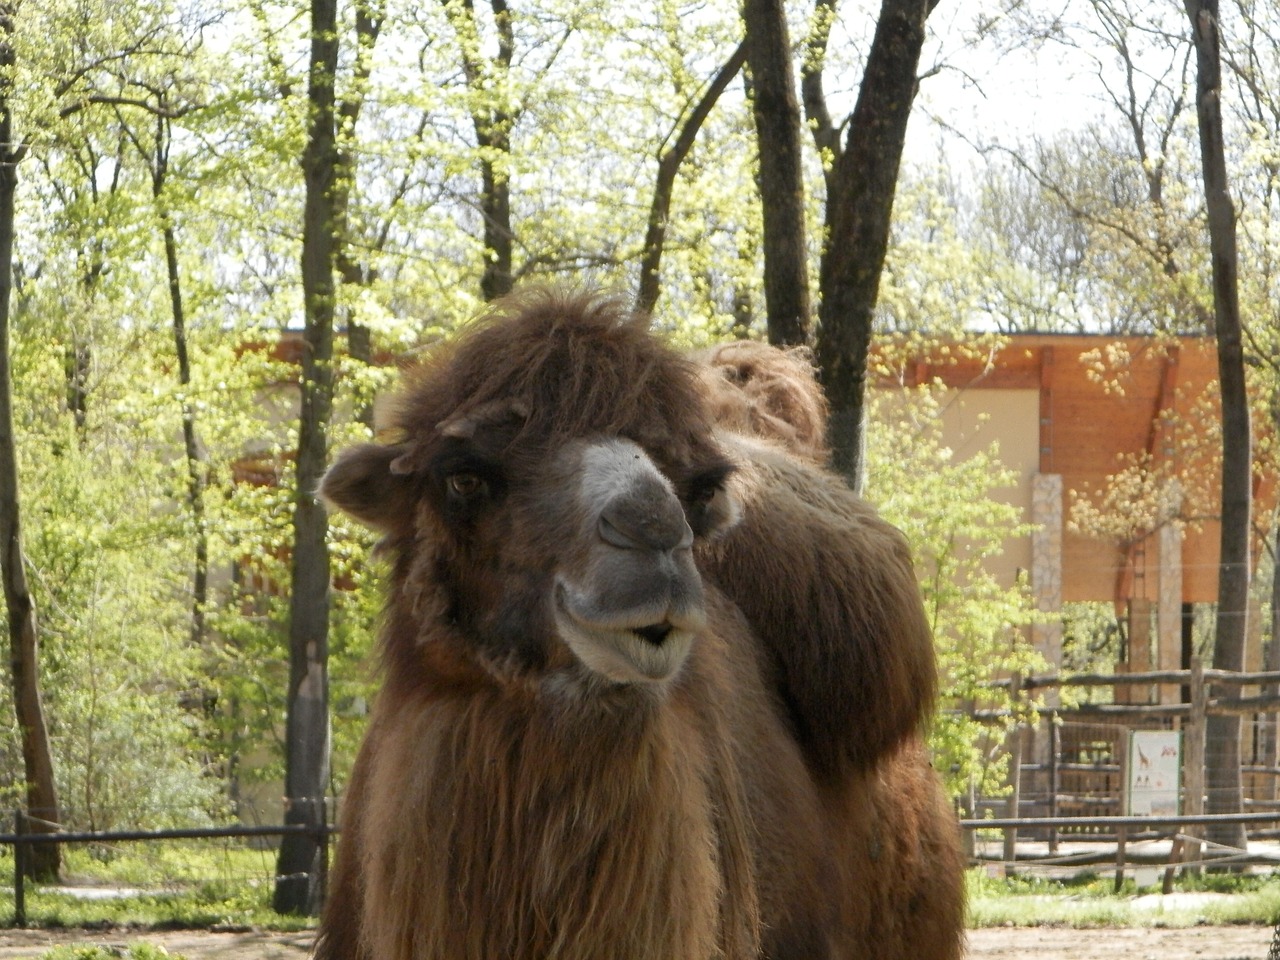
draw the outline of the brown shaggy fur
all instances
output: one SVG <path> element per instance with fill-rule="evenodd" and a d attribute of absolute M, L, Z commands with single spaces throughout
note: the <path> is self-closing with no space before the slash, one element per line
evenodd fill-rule
<path fill-rule="evenodd" d="M 902 539 L 817 467 L 761 440 L 717 434 L 700 374 L 610 302 L 538 292 L 505 303 L 410 374 L 386 425 L 390 443 L 359 446 L 343 455 L 323 484 L 327 499 L 383 531 L 393 565 L 382 645 L 385 680 L 343 804 L 341 841 L 315 955 L 322 960 L 454 960 L 458 958 L 845 958 L 954 960 L 960 952 L 960 865 L 955 827 L 915 733 L 935 690 L 932 655 Z M 705 620 L 681 669 L 662 684 L 614 683 L 590 674 L 558 636 L 549 607 L 551 573 L 575 556 L 572 477 L 555 473 L 579 441 L 626 437 L 666 476 L 701 544 L 696 553 L 705 595 Z M 718 487 L 741 500 L 742 522 L 712 541 L 727 516 Z M 485 491 L 481 509 L 448 486 L 459 473 Z"/>
<path fill-rule="evenodd" d="M 724 440 L 739 468 L 728 484 L 742 508 L 742 522 L 699 550 L 699 568 L 740 607 L 770 655 L 781 695 L 816 771 L 841 777 L 848 767 L 868 767 L 917 732 L 935 702 L 937 680 L 931 633 L 923 611 L 905 539 L 834 476 L 763 442 L 728 436 Z"/>
<path fill-rule="evenodd" d="M 821 388 L 816 379 L 809 353 L 805 348 L 781 349 L 755 341 L 743 340 L 717 345 L 694 355 L 713 418 L 721 429 L 781 443 L 790 453 L 814 462 L 823 462 L 829 454 L 826 445 L 827 404 Z"/>
<path fill-rule="evenodd" d="M 961 876 L 964 864 L 953 814 L 930 763 L 919 732 L 937 697 L 931 632 L 920 603 L 906 540 L 833 474 L 815 465 L 825 454 L 825 422 L 814 428 L 815 411 L 826 417 L 820 388 L 804 353 L 757 343 L 736 344 L 695 355 L 722 432 L 720 438 L 738 468 L 727 483 L 742 511 L 742 521 L 699 549 L 699 568 L 741 608 L 767 655 L 772 677 L 812 771 L 845 810 L 829 836 L 841 851 L 833 856 L 847 871 L 844 889 L 863 889 L 868 897 L 848 899 L 846 921 L 866 945 L 865 957 L 958 957 L 962 946 L 963 898 Z"/>

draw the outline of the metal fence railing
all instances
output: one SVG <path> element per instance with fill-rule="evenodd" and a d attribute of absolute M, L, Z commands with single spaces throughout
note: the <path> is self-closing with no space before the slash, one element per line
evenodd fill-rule
<path fill-rule="evenodd" d="M 14 814 L 14 832 L 0 835 L 0 846 L 12 846 L 14 855 L 13 885 L 14 903 L 13 926 L 22 927 L 27 924 L 26 893 L 27 857 L 32 846 L 46 844 L 108 844 L 145 841 L 238 839 L 282 837 L 286 835 L 306 835 L 314 837 L 322 849 L 321 864 L 327 863 L 329 838 L 338 832 L 336 827 L 325 823 L 254 826 L 246 825 L 146 830 L 82 831 L 42 830 L 37 831 L 30 829 L 33 822 L 23 811 Z M 42 827 L 56 826 L 42 823 Z"/>

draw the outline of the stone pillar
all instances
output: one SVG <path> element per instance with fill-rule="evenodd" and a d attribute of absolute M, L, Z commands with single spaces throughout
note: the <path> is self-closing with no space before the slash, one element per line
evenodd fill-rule
<path fill-rule="evenodd" d="M 1160 670 L 1179 670 L 1182 662 L 1182 616 L 1183 582 L 1182 555 L 1183 533 L 1180 525 L 1167 521 L 1157 532 L 1158 568 L 1157 619 L 1157 647 L 1155 667 Z M 1181 685 L 1161 685 L 1160 703 L 1178 703 L 1181 699 Z"/>
<path fill-rule="evenodd" d="M 1131 597 L 1128 602 L 1128 655 L 1125 670 L 1116 672 L 1133 673 L 1150 672 L 1156 659 L 1151 643 L 1152 603 L 1147 597 Z M 1115 702 L 1137 705 L 1150 705 L 1152 689 L 1149 685 L 1137 685 L 1129 684 L 1115 690 Z"/>

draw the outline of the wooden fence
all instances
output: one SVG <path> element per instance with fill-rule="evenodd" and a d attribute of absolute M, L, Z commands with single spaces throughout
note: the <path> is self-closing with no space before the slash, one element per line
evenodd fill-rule
<path fill-rule="evenodd" d="M 1177 686 L 1185 689 L 1184 702 L 1147 704 L 1112 703 L 1106 704 L 1085 703 L 1070 708 L 1058 707 L 1043 709 L 1043 713 L 1055 719 L 1096 719 L 1121 725 L 1126 721 L 1170 720 L 1178 722 L 1186 737 L 1184 747 L 1187 771 L 1190 776 L 1185 785 L 1188 803 L 1195 804 L 1203 792 L 1204 735 L 1206 718 L 1211 715 L 1239 715 L 1274 714 L 1280 710 L 1280 671 L 1249 673 L 1204 669 L 1196 659 L 1189 670 L 1114 674 L 1082 674 L 1059 676 L 1018 676 L 992 684 L 1009 688 L 1016 707 L 1011 711 L 972 711 L 976 719 L 990 719 L 1028 712 L 1016 705 L 1019 700 L 1041 690 L 1074 687 Z M 1243 697 L 1225 690 L 1249 685 L 1271 688 L 1257 696 Z M 1280 776 L 1280 763 L 1273 754 L 1270 764 L 1255 771 Z M 1188 809 L 1187 813 L 1198 813 L 1201 809 Z M 1016 746 L 1011 752 L 1018 759 Z"/>
<path fill-rule="evenodd" d="M 1120 859 L 1129 817 L 1081 815 L 1085 807 L 1121 814 L 1126 751 L 1117 749 L 1128 729 L 1149 729 L 1158 723 L 1183 732 L 1181 800 L 1180 814 L 1192 828 L 1223 820 L 1205 814 L 1205 767 L 1207 718 L 1214 715 L 1263 716 L 1268 731 L 1264 761 L 1243 768 L 1254 778 L 1270 778 L 1266 797 L 1253 799 L 1252 806 L 1272 806 L 1272 812 L 1236 813 L 1234 822 L 1253 824 L 1279 822 L 1280 794 L 1280 738 L 1276 730 L 1276 712 L 1280 710 L 1280 672 L 1239 672 L 1205 669 L 1196 658 L 1188 670 L 1111 674 L 1089 674 L 1013 677 L 996 683 L 1009 689 L 1013 710 L 972 712 L 977 720 L 1031 715 L 1032 698 L 1040 691 L 1069 688 L 1147 688 L 1168 697 L 1173 687 L 1181 702 L 1146 703 L 1084 703 L 1071 707 L 1040 708 L 1039 716 L 1048 720 L 1047 744 L 1041 742 L 1041 760 L 1027 760 L 1023 734 L 1029 725 L 1019 725 L 1009 739 L 1011 795 L 987 808 L 1001 818 L 965 820 L 966 829 L 979 829 L 981 824 L 1004 823 L 1004 859 L 1014 862 L 1020 829 L 1047 836 L 1051 853 L 1065 831 L 1095 834 L 1102 830 L 1120 831 Z M 1063 758 L 1062 729 L 1087 722 L 1108 733 L 1094 736 L 1099 755 L 1086 762 Z M 1023 790 L 1028 774 L 1039 774 L 1048 782 L 1041 798 L 1029 801 Z M 1198 857 L 1200 839 L 1195 828 L 1184 839 L 1188 859 Z M 1105 786 L 1099 793 L 1079 788 L 1088 777 Z M 1136 822 L 1150 826 L 1172 822 L 1144 816 Z M 1030 818 L 1023 814 L 1028 806 L 1038 806 L 1044 813 Z M 1241 696 L 1244 687 L 1260 687 L 1258 695 Z M 1072 779 L 1074 789 L 1062 790 L 1067 779 Z M 1114 700 L 1139 698 L 1113 695 Z"/>
<path fill-rule="evenodd" d="M 1129 861 L 1129 843 L 1167 838 L 1172 841 L 1169 855 L 1164 862 L 1163 892 L 1170 893 L 1177 868 L 1191 869 L 1199 867 L 1199 828 L 1212 824 L 1234 823 L 1255 825 L 1280 823 L 1280 812 L 1253 813 L 1182 816 L 1125 816 L 962 819 L 959 825 L 969 841 L 977 831 L 998 830 L 1004 834 L 1004 865 L 1011 870 L 1017 865 L 1016 838 L 1019 830 L 1031 828 L 1096 828 L 1115 838 L 1114 853 L 1109 855 L 1093 851 L 1061 857 L 1044 857 L 1037 860 L 1040 865 L 1081 866 L 1096 864 L 1115 864 L 1114 888 L 1119 893 Z M 1280 855 L 1256 854 L 1245 851 L 1223 851 L 1210 862 L 1221 866 L 1280 865 Z M 1191 828 L 1184 834 L 1182 827 Z"/>

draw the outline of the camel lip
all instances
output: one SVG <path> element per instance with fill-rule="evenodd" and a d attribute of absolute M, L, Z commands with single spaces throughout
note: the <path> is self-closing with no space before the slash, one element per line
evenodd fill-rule
<path fill-rule="evenodd" d="M 581 629 L 594 633 L 631 634 L 651 644 L 660 645 L 670 635 L 680 633 L 697 633 L 705 626 L 706 616 L 701 603 L 687 604 L 673 604 L 670 597 L 657 597 L 650 603 L 623 611 L 615 616 L 601 616 L 591 609 L 590 601 L 583 603 L 573 585 L 558 575 L 553 588 L 553 604 L 557 615 L 568 618 Z"/>
<path fill-rule="evenodd" d="M 598 622 L 575 612 L 571 589 L 564 582 L 556 582 L 553 602 L 557 633 L 579 661 L 591 671 L 619 683 L 662 683 L 677 674 L 688 656 L 697 632 L 697 627 L 661 617 L 638 618 L 639 626 L 623 623 Z"/>

